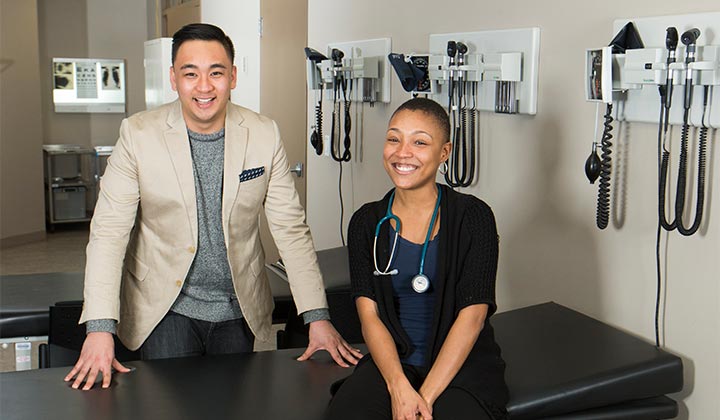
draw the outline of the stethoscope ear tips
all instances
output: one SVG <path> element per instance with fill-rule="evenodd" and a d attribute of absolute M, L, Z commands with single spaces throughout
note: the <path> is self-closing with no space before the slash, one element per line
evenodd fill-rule
<path fill-rule="evenodd" d="M 396 269 L 394 269 L 390 271 L 385 273 L 382 273 L 377 270 L 374 270 L 373 273 L 374 276 L 389 275 L 397 275 L 399 271 Z"/>

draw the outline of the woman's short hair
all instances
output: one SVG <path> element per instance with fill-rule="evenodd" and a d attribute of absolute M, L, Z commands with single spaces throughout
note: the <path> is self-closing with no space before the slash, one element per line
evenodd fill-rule
<path fill-rule="evenodd" d="M 445 140 L 447 143 L 450 139 L 450 123 L 448 115 L 444 108 L 440 104 L 433 100 L 422 97 L 416 97 L 407 101 L 398 107 L 392 114 L 391 119 L 395 117 L 395 115 L 404 110 L 413 111 L 419 111 L 423 112 L 434 119 L 445 135 Z"/>

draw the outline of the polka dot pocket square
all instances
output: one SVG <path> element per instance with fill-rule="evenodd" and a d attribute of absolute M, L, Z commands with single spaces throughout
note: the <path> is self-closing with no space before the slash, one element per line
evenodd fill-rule
<path fill-rule="evenodd" d="M 256 167 L 258 168 L 254 168 L 243 170 L 242 172 L 239 176 L 239 181 L 240 183 L 254 179 L 263 175 L 265 171 L 265 167 Z"/>

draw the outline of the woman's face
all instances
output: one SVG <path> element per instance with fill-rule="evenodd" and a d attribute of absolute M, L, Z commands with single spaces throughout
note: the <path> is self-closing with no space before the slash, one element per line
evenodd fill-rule
<path fill-rule="evenodd" d="M 422 111 L 403 110 L 397 113 L 390 121 L 387 132 L 383 155 L 384 167 L 397 189 L 413 190 L 422 188 L 434 183 L 437 171 L 440 164 L 448 159 L 451 147 L 450 143 L 446 141 L 447 136 L 433 117 Z"/>

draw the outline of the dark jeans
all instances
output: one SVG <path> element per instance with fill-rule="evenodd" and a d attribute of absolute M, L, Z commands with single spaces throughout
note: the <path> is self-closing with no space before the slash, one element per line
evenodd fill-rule
<path fill-rule="evenodd" d="M 193 319 L 170 311 L 152 332 L 141 348 L 141 360 L 163 359 L 168 358 L 253 352 L 254 337 L 244 318 L 216 323 Z"/>
<path fill-rule="evenodd" d="M 377 420 L 392 419 L 391 401 L 387 386 L 383 378 L 375 364 L 371 359 L 356 368 L 351 376 L 346 379 L 331 401 L 326 414 L 326 420 L 365 420 L 370 419 Z M 447 388 L 433 404 L 433 419 L 440 420 L 493 420 L 481 403 L 465 390 L 457 388 Z M 422 384 L 424 376 L 418 368 L 403 364 L 403 371 L 413 387 L 417 390 Z"/>

